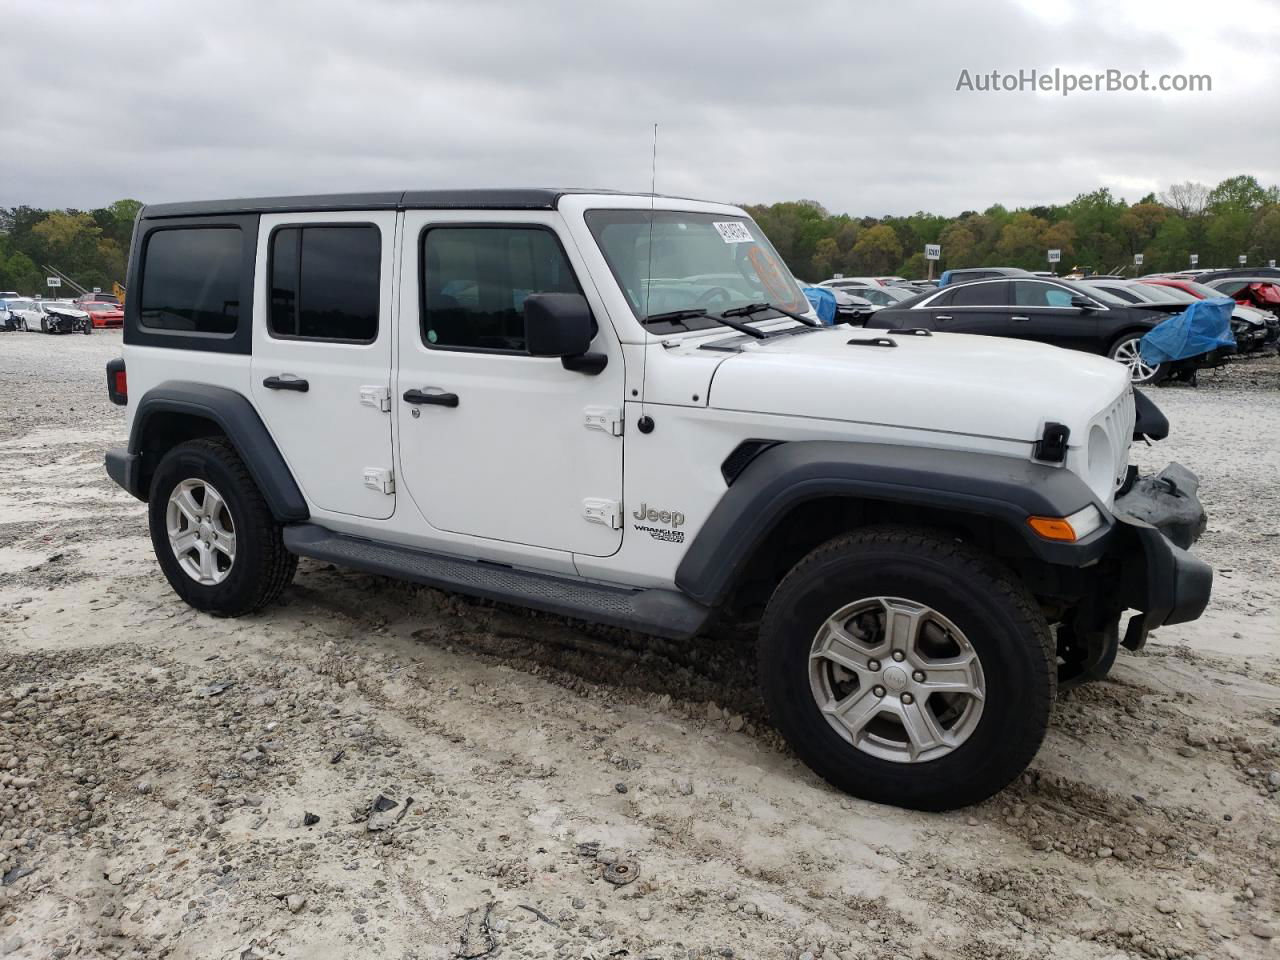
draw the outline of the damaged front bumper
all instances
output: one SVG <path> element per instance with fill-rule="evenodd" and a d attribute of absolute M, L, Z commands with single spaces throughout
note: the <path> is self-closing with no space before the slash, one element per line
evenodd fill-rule
<path fill-rule="evenodd" d="M 1193 621 L 1203 613 L 1211 594 L 1213 571 L 1209 565 L 1188 551 L 1205 529 L 1206 515 L 1198 497 L 1199 478 L 1176 462 L 1154 477 L 1138 478 L 1123 495 L 1117 497 L 1112 513 L 1116 521 L 1114 554 L 1119 563 L 1118 599 L 1123 607 L 1140 611 L 1130 619 L 1122 644 L 1135 651 L 1144 645 L 1148 634 L 1159 626 Z"/>

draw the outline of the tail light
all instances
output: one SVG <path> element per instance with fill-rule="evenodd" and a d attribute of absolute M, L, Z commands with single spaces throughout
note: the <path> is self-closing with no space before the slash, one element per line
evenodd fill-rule
<path fill-rule="evenodd" d="M 126 405 L 128 401 L 127 380 L 125 362 L 121 357 L 108 362 L 107 367 L 107 382 L 109 398 L 114 405 Z"/>

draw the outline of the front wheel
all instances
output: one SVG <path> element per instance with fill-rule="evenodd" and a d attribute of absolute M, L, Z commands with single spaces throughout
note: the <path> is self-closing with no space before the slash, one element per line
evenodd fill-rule
<path fill-rule="evenodd" d="M 155 471 L 149 495 L 149 526 L 156 557 L 171 586 L 186 602 L 197 609 L 222 616 L 238 616 L 258 610 L 273 601 L 294 577 L 298 559 L 283 546 L 281 530 L 235 449 L 224 439 L 199 439 L 180 444 L 166 454 Z"/>
<path fill-rule="evenodd" d="M 85 335 L 90 335 L 93 331 L 93 326 L 90 321 L 86 321 L 83 328 L 82 333 Z"/>
<path fill-rule="evenodd" d="M 1119 338 L 1111 347 L 1108 354 L 1110 358 L 1128 367 L 1131 382 L 1137 384 L 1155 382 L 1163 378 L 1165 364 L 1152 365 L 1143 360 L 1140 349 L 1141 343 L 1141 335 L 1132 335 Z"/>
<path fill-rule="evenodd" d="M 1025 587 L 987 555 L 932 532 L 889 527 L 867 529 L 835 539 L 811 552 L 786 576 L 771 598 L 761 627 L 758 674 L 774 722 L 803 761 L 832 785 L 867 800 L 923 810 L 946 810 L 978 802 L 1001 790 L 1030 764 L 1045 734 L 1056 691 L 1056 661 L 1048 624 Z"/>

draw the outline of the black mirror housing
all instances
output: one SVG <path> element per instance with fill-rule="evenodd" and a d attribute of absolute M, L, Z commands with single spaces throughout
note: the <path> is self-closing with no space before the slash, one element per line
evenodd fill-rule
<path fill-rule="evenodd" d="M 580 294 L 552 293 L 539 293 L 528 296 L 524 302 L 526 349 L 531 356 L 561 358 L 579 356 L 587 352 L 595 332 L 595 322 L 585 297 Z"/>
<path fill-rule="evenodd" d="M 1071 297 L 1071 306 L 1085 310 L 1089 310 L 1096 309 L 1096 304 L 1089 298 L 1083 295 L 1076 294 Z"/>

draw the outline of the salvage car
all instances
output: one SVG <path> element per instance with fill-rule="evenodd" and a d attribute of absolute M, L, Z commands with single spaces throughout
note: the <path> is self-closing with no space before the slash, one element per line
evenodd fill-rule
<path fill-rule="evenodd" d="M 1224 362 L 1228 352 L 1151 366 L 1141 358 L 1140 338 L 1168 317 L 1168 311 L 1129 304 L 1100 289 L 1065 280 L 1044 279 L 1023 273 L 948 285 L 934 292 L 876 312 L 865 324 L 869 329 L 921 329 L 1023 339 L 1105 356 L 1127 366 L 1133 383 L 1155 382 L 1176 373 L 1187 375 L 1202 367 Z"/>
<path fill-rule="evenodd" d="M 41 313 L 36 301 L 30 298 L 19 298 L 7 298 L 5 302 L 8 317 L 7 322 L 7 328 L 11 331 L 24 331 L 39 328 Z"/>
<path fill-rule="evenodd" d="M 91 319 L 93 326 L 102 328 L 123 326 L 124 311 L 119 303 L 99 301 L 77 301 L 82 309 L 87 311 Z"/>
<path fill-rule="evenodd" d="M 1079 282 L 1091 287 L 1102 289 L 1127 302 L 1170 311 L 1180 311 L 1201 298 L 1178 287 L 1116 277 L 1089 277 Z M 1237 354 L 1248 354 L 1269 348 L 1280 341 L 1280 319 L 1272 315 L 1238 304 L 1232 312 L 1231 327 L 1237 346 Z"/>
<path fill-rule="evenodd" d="M 1058 686 L 1104 676 L 1121 644 L 1140 649 L 1151 629 L 1198 618 L 1210 598 L 1212 569 L 1188 550 L 1203 524 L 1193 478 L 1167 484 L 1140 479 L 1128 459 L 1133 440 L 1165 436 L 1169 424 L 1117 364 L 1031 342 L 822 325 L 762 230 L 741 207 L 686 199 L 585 190 L 417 191 L 163 204 L 141 209 L 131 249 L 122 357 L 107 364 L 107 395 L 126 409 L 128 445 L 106 452 L 107 474 L 146 506 L 155 558 L 173 590 L 192 608 L 231 618 L 267 608 L 293 580 L 299 556 L 615 627 L 686 640 L 717 623 L 758 624 L 757 673 L 773 721 L 801 759 L 839 788 L 874 801 L 938 811 L 981 801 L 1023 773 L 1044 740 Z"/>
<path fill-rule="evenodd" d="M 38 324 L 28 328 L 43 333 L 53 334 L 74 333 L 91 334 L 93 327 L 89 313 L 68 302 L 60 301 L 38 301 L 36 305 L 39 312 Z"/>

